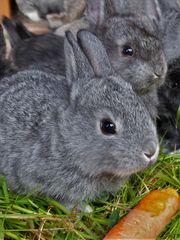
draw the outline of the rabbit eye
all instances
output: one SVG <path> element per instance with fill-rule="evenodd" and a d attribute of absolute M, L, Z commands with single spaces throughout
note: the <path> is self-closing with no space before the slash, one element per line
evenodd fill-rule
<path fill-rule="evenodd" d="M 126 56 L 132 56 L 133 54 L 133 49 L 129 46 L 124 46 L 122 52 L 123 55 Z"/>
<path fill-rule="evenodd" d="M 116 126 L 114 122 L 112 120 L 108 119 L 102 119 L 100 125 L 101 130 L 103 134 L 107 135 L 111 135 L 116 134 Z"/>
<path fill-rule="evenodd" d="M 171 88 L 175 89 L 180 87 L 180 83 L 176 82 L 172 83 L 172 84 Z"/>

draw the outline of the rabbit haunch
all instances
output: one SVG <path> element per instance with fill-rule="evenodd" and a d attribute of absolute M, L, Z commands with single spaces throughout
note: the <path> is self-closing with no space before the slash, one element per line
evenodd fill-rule
<path fill-rule="evenodd" d="M 92 199 L 105 191 L 117 191 L 125 179 L 134 173 L 144 169 L 156 161 L 159 149 L 156 128 L 140 98 L 134 92 L 130 84 L 114 74 L 103 46 L 99 40 L 92 34 L 84 30 L 78 33 L 78 41 L 81 47 L 91 42 L 91 47 L 87 52 L 86 48 L 81 49 L 70 32 L 67 35 L 65 42 L 66 78 L 33 70 L 20 72 L 8 78 L 4 78 L 0 83 L 0 107 L 1 111 L 0 118 L 0 173 L 6 176 L 9 188 L 21 193 L 25 193 L 36 189 L 40 193 L 50 196 L 67 205 L 82 201 L 88 198 Z M 108 126 L 114 126 L 113 131 Z"/>

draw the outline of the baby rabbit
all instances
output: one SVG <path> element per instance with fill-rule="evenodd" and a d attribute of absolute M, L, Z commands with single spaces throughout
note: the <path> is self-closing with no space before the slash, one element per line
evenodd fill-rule
<path fill-rule="evenodd" d="M 129 1 L 124 0 L 120 1 L 116 0 L 110 1 L 106 0 L 103 7 L 103 1 L 92 1 L 94 0 L 88 2 L 91 11 L 88 11 L 87 16 L 90 22 L 92 22 L 91 27 L 94 25 L 95 30 L 105 46 L 111 63 L 114 68 L 124 79 L 132 84 L 133 88 L 144 100 L 152 116 L 156 116 L 156 109 L 152 107 L 157 105 L 156 93 L 157 87 L 161 85 L 164 81 L 167 68 L 164 54 L 162 48 L 162 44 L 158 38 L 158 34 L 156 30 L 156 26 L 151 19 L 156 19 L 157 12 L 150 5 L 149 1 L 144 1 L 144 5 L 142 5 L 135 15 L 133 6 L 139 3 L 139 0 Z M 142 15 L 142 11 L 146 12 L 147 17 Z M 151 5 L 155 4 L 153 0 Z M 129 8 L 126 4 L 130 4 Z"/>
<path fill-rule="evenodd" d="M 131 83 L 136 93 L 141 96 L 145 103 L 153 118 L 156 118 L 157 112 L 156 108 L 158 103 L 157 96 L 157 89 L 164 81 L 167 68 L 165 57 L 162 48 L 161 42 L 158 38 L 158 29 L 154 21 L 158 21 L 159 14 L 156 10 L 156 0 L 148 1 L 150 0 L 110 0 L 88 0 L 84 19 L 79 23 L 81 28 L 83 20 L 85 26 L 91 31 L 95 33 L 102 41 L 107 51 L 109 59 L 115 71 L 123 77 L 127 81 Z M 136 9 L 137 13 L 133 10 Z M 89 23 L 88 28 L 87 23 Z"/>
<path fill-rule="evenodd" d="M 49 33 L 40 35 L 36 35 L 28 31 L 24 25 L 19 22 L 15 25 L 6 17 L 3 17 L 3 25 L 8 33 L 11 46 L 11 57 L 14 64 L 16 66 L 20 69 L 27 69 L 31 66 L 34 69 L 42 69 L 47 72 L 51 72 L 55 74 L 64 74 L 65 69 L 64 64 L 64 53 L 63 48 L 64 44 L 64 40 L 63 38 L 52 33 Z"/>
<path fill-rule="evenodd" d="M 83 12 L 85 7 L 85 0 L 50 0 L 52 1 L 46 0 L 25 0 L 27 1 L 21 0 L 16 0 L 16 2 L 21 12 L 28 17 L 33 21 L 38 21 L 42 19 L 46 19 L 48 20 L 51 27 L 58 27 L 65 23 L 70 22 L 71 22 L 77 18 L 79 18 Z"/>
<path fill-rule="evenodd" d="M 78 44 L 70 31 L 66 35 L 65 43 L 66 77 L 60 77 L 38 71 L 21 71 L 11 77 L 3 79 L 0 83 L 0 173 L 5 175 L 10 188 L 22 193 L 31 191 L 35 189 L 40 193 L 50 196 L 69 206 L 87 199 L 92 199 L 106 191 L 116 191 L 130 175 L 142 170 L 155 162 L 158 155 L 159 148 L 156 129 L 145 106 L 132 89 L 131 85 L 113 72 L 103 45 L 94 35 L 85 30 L 78 32 Z"/>

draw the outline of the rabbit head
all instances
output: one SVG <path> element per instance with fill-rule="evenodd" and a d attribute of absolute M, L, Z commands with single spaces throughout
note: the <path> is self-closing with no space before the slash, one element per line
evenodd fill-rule
<path fill-rule="evenodd" d="M 165 57 L 162 48 L 161 42 L 158 38 L 157 25 L 159 18 L 158 12 L 154 6 L 155 5 L 155 1 L 142 1 L 142 6 L 137 0 L 133 1 L 121 1 L 113 0 L 115 1 L 102 0 L 100 1 L 88 1 L 86 14 L 86 18 L 90 21 L 91 27 L 98 35 L 107 50 L 108 55 L 113 67 L 124 79 L 132 84 L 134 90 L 139 94 L 155 89 L 164 82 L 165 75 L 167 69 Z M 133 9 L 136 5 L 140 7 L 135 14 Z"/>

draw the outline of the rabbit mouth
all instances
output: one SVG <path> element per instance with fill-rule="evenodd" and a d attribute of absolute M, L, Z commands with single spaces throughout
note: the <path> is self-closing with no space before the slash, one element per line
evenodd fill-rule
<path fill-rule="evenodd" d="M 114 172 L 110 172 L 106 171 L 99 174 L 98 177 L 99 178 L 104 179 L 102 180 L 107 180 L 111 182 L 115 182 L 120 180 L 118 179 L 125 179 L 136 173 L 141 172 L 141 171 L 146 169 L 149 166 L 147 165 L 142 168 L 143 167 L 134 167 L 133 169 L 123 170 L 119 171 L 118 169 L 114 170 Z"/>

